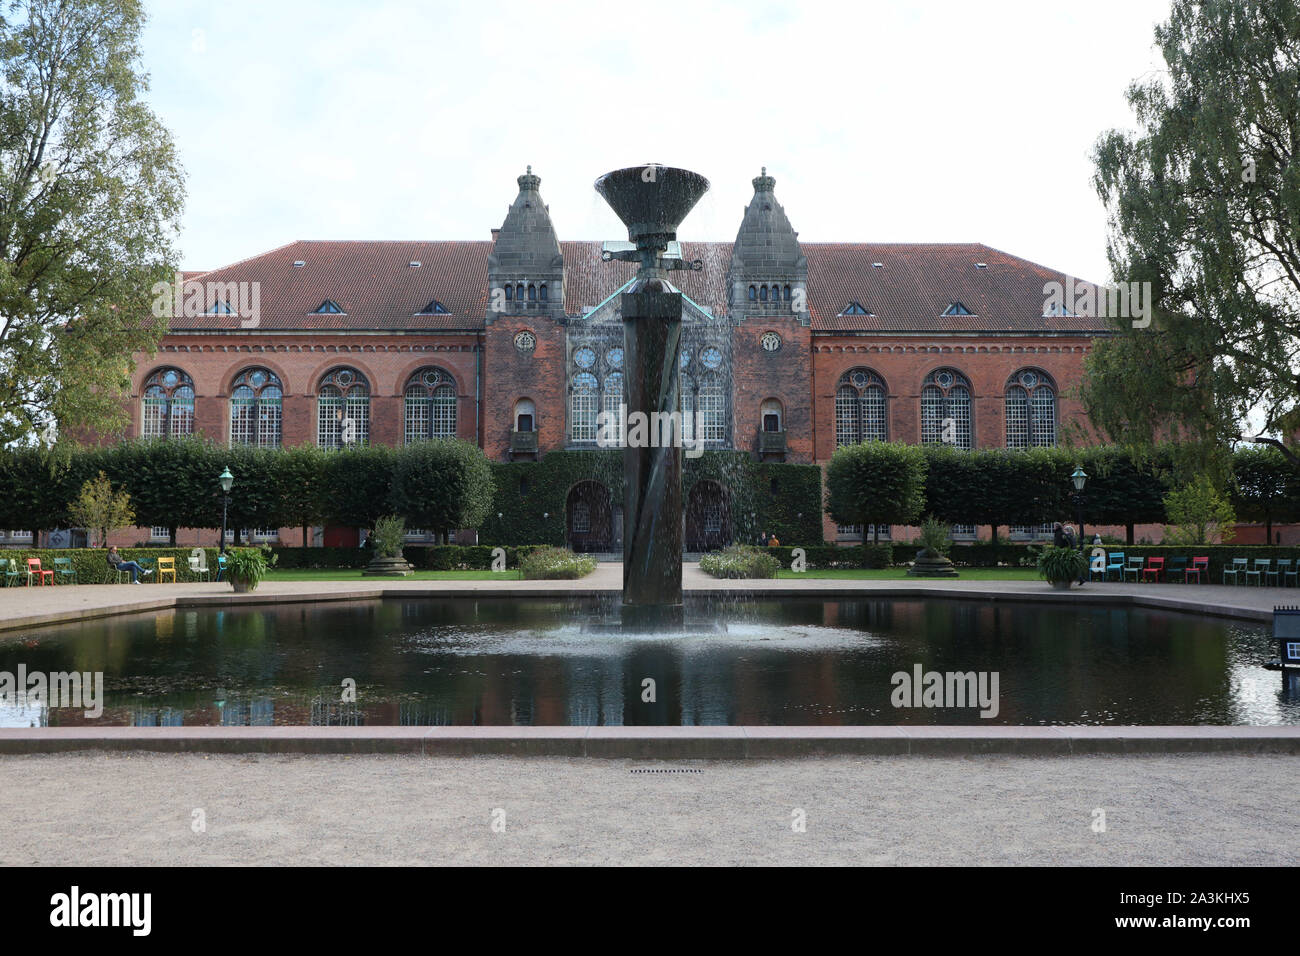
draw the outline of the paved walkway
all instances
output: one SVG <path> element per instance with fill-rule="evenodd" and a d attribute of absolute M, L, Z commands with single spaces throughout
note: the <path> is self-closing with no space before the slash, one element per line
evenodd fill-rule
<path fill-rule="evenodd" d="M 7 863 L 20 865 L 519 864 L 690 865 L 1300 865 L 1300 847 L 1293 838 L 1296 757 L 1238 755 L 1121 757 L 841 758 L 772 761 L 676 762 L 489 757 L 469 758 L 76 754 L 0 758 L 0 791 Z"/>
<path fill-rule="evenodd" d="M 587 595 L 621 590 L 622 564 L 602 562 L 590 576 L 577 581 L 457 580 L 426 581 L 362 578 L 351 580 L 299 582 L 265 582 L 255 593 L 235 595 L 227 583 L 65 585 L 0 589 L 0 631 L 109 615 L 184 606 L 228 606 L 240 604 L 311 602 L 391 597 L 511 595 L 518 596 Z M 902 577 L 892 580 L 805 579 L 743 580 L 715 579 L 701 572 L 696 564 L 685 566 L 684 587 L 688 592 L 767 597 L 825 596 L 830 597 L 928 598 L 934 596 L 967 600 L 1044 601 L 1079 604 L 1114 603 L 1262 621 L 1270 621 L 1274 605 L 1300 605 L 1300 589 L 1214 585 L 1096 583 L 1062 592 L 1038 581 L 921 580 Z"/>

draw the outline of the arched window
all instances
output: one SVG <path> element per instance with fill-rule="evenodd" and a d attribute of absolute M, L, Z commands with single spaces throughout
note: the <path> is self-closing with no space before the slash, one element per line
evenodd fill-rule
<path fill-rule="evenodd" d="M 698 388 L 696 403 L 699 419 L 699 437 L 706 441 L 724 441 L 726 437 L 726 409 L 725 396 L 721 384 L 715 379 L 711 377 L 704 380 Z"/>
<path fill-rule="evenodd" d="M 516 300 L 520 302 L 524 301 L 525 295 L 523 283 L 516 284 Z"/>
<path fill-rule="evenodd" d="M 969 450 L 973 447 L 971 414 L 972 394 L 970 383 L 963 374 L 951 369 L 943 368 L 933 372 L 926 378 L 921 395 L 921 435 L 923 444 L 947 444 L 957 448 Z"/>
<path fill-rule="evenodd" d="M 536 301 L 537 296 L 536 291 L 536 287 L 530 283 L 527 290 L 528 294 L 528 301 L 532 302 Z"/>
<path fill-rule="evenodd" d="M 856 368 L 848 371 L 841 378 L 837 386 L 835 404 L 836 438 L 837 446 L 851 445 L 867 441 L 888 441 L 887 410 L 887 389 L 879 376 L 868 368 Z"/>
<path fill-rule="evenodd" d="M 504 287 L 505 293 L 505 299 L 508 301 L 512 301 L 514 297 L 514 286 L 510 284 L 506 284 Z"/>
<path fill-rule="evenodd" d="M 539 300 L 543 302 L 548 302 L 548 287 L 546 283 L 542 283 L 539 287 Z"/>
<path fill-rule="evenodd" d="M 331 370 L 321 380 L 318 390 L 318 446 L 328 449 L 338 449 L 346 445 L 364 445 L 368 443 L 370 412 L 370 391 L 368 382 L 362 374 L 351 368 L 344 367 Z"/>
<path fill-rule="evenodd" d="M 598 383 L 595 375 L 587 372 L 580 372 L 572 377 L 570 404 L 570 418 L 571 440 L 575 442 L 593 442 L 596 438 L 596 425 L 598 390 Z"/>
<path fill-rule="evenodd" d="M 785 301 L 791 301 L 791 286 L 787 284 L 783 288 L 783 297 Z"/>
<path fill-rule="evenodd" d="M 194 429 L 195 395 L 193 381 L 187 373 L 172 367 L 165 367 L 157 370 L 146 379 L 142 392 L 141 436 L 148 438 L 172 437 L 192 434 Z"/>
<path fill-rule="evenodd" d="M 768 301 L 768 286 L 762 285 L 759 291 L 759 299 L 764 302 Z"/>
<path fill-rule="evenodd" d="M 1039 369 L 1021 369 L 1009 378 L 1005 391 L 1007 448 L 1055 447 L 1057 426 L 1056 389 L 1050 377 Z"/>
<path fill-rule="evenodd" d="M 749 301 L 756 301 L 757 297 L 757 291 L 756 286 L 750 285 L 748 288 L 748 297 Z"/>
<path fill-rule="evenodd" d="M 762 404 L 760 409 L 762 430 L 766 432 L 782 432 L 783 410 L 782 403 L 776 399 L 766 399 Z"/>
<path fill-rule="evenodd" d="M 607 375 L 604 384 L 602 399 L 602 411 L 617 420 L 621 404 L 625 403 L 624 382 L 624 375 L 619 372 L 614 372 Z"/>
<path fill-rule="evenodd" d="M 695 418 L 694 414 L 695 404 L 694 383 L 688 374 L 682 373 L 680 379 L 680 401 L 682 420 L 682 434 L 684 442 L 694 442 L 695 428 Z"/>
<path fill-rule="evenodd" d="M 230 405 L 230 445 L 244 445 L 265 448 L 280 448 L 282 441 L 282 384 L 275 374 L 264 368 L 249 368 L 240 373 L 233 382 Z"/>
<path fill-rule="evenodd" d="M 514 412 L 514 427 L 516 432 L 533 432 L 535 428 L 535 405 L 530 399 L 521 399 L 515 403 Z"/>
<path fill-rule="evenodd" d="M 441 369 L 429 367 L 416 371 L 408 381 L 405 390 L 405 418 L 404 439 L 406 444 L 428 439 L 456 437 L 457 427 L 457 398 L 455 381 L 451 375 Z"/>

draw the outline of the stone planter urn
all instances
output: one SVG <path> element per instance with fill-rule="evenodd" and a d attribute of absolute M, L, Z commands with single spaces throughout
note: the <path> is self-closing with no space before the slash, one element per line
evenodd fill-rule
<path fill-rule="evenodd" d="M 369 563 L 361 575 L 368 577 L 375 576 L 396 577 L 406 576 L 413 573 L 413 567 L 401 556 L 382 556 L 376 555 Z"/>
<path fill-rule="evenodd" d="M 234 593 L 246 593 L 252 590 L 247 581 L 241 578 L 237 578 L 232 576 L 231 581 Z"/>
<path fill-rule="evenodd" d="M 1052 588 L 1055 590 L 1065 591 L 1070 589 L 1073 583 L 1074 582 L 1066 580 L 1068 581 L 1054 581 L 1050 582 Z"/>
<path fill-rule="evenodd" d="M 955 578 L 960 576 L 950 559 L 940 554 L 921 550 L 917 555 L 912 566 L 907 572 L 907 576 L 928 577 L 946 577 Z"/>

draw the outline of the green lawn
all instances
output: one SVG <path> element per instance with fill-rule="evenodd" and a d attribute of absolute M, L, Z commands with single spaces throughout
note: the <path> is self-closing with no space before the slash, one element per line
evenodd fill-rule
<path fill-rule="evenodd" d="M 784 568 L 778 572 L 778 578 L 785 579 L 805 578 L 859 580 L 891 580 L 904 581 L 921 579 L 909 578 L 903 568 L 883 569 L 811 569 L 804 572 L 794 572 Z M 1041 580 L 1034 568 L 958 568 L 960 578 L 951 580 L 1000 581 Z"/>
<path fill-rule="evenodd" d="M 273 582 L 352 581 L 374 581 L 391 580 L 420 581 L 443 580 L 522 580 L 521 573 L 515 569 L 499 572 L 482 570 L 468 571 L 418 571 L 403 578 L 363 578 L 360 569 L 271 569 L 266 580 Z"/>

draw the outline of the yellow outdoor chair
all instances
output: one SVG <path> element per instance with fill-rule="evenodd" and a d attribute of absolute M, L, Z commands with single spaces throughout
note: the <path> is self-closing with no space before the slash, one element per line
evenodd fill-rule
<path fill-rule="evenodd" d="M 174 557 L 159 557 L 157 560 L 157 580 L 160 584 L 166 575 L 170 574 L 174 584 L 177 580 Z"/>

